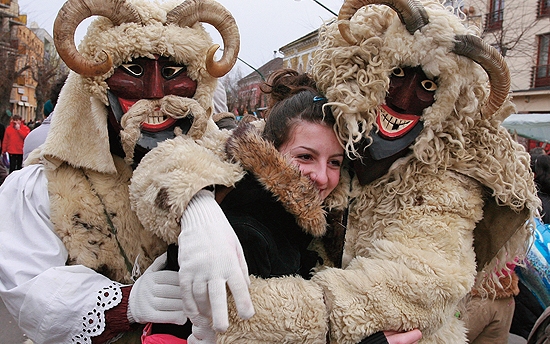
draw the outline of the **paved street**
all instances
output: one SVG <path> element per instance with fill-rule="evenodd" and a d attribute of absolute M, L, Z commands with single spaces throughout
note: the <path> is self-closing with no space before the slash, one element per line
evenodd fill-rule
<path fill-rule="evenodd" d="M 3 302 L 0 299 L 0 344 L 21 344 L 27 339 L 19 328 L 16 324 L 14 319 L 8 312 Z"/>

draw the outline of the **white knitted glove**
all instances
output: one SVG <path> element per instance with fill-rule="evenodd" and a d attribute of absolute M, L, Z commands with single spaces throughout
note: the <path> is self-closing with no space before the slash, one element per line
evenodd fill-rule
<path fill-rule="evenodd" d="M 180 284 L 182 291 L 185 312 L 192 321 L 199 315 L 213 319 L 213 327 L 216 331 L 224 332 L 229 325 L 228 317 L 226 283 L 234 298 L 239 316 L 244 319 L 252 317 L 254 311 L 248 288 L 250 281 L 242 248 L 237 237 L 221 209 L 215 200 L 213 192 L 201 190 L 191 200 L 182 217 L 181 226 L 181 232 L 178 239 L 179 248 L 178 261 L 180 268 Z"/>
<path fill-rule="evenodd" d="M 158 323 L 169 323 L 182 325 L 188 320 L 183 310 L 183 302 L 181 298 L 181 292 L 179 284 L 179 273 L 175 271 L 160 270 L 166 265 L 167 254 L 165 253 L 156 259 L 150 267 L 145 271 L 143 275 L 136 280 L 130 292 L 127 313 L 130 323 L 145 323 L 149 322 Z"/>
<path fill-rule="evenodd" d="M 192 333 L 187 339 L 188 344 L 216 344 L 216 332 L 212 328 L 212 323 L 210 319 L 202 316 L 198 316 L 193 319 Z"/>

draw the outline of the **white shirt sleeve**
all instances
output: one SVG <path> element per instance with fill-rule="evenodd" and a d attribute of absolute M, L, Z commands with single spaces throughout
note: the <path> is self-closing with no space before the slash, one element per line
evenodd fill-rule
<path fill-rule="evenodd" d="M 0 207 L 2 214 L 0 222 L 0 294 L 10 313 L 14 316 L 22 330 L 34 341 L 40 343 L 65 343 L 98 335 L 104 330 L 104 311 L 116 306 L 121 300 L 120 284 L 114 282 L 90 269 L 80 265 L 66 266 L 67 252 L 63 244 L 53 230 L 53 226 L 49 219 L 50 207 L 45 173 L 42 165 L 31 165 L 9 175 L 0 188 Z"/>

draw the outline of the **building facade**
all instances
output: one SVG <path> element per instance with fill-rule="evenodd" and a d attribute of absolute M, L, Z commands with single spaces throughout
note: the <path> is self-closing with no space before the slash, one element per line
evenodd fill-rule
<path fill-rule="evenodd" d="M 1 22 L 0 37 L 0 66 L 2 77 L 0 81 L 0 121 L 5 124 L 13 114 L 21 115 L 26 123 L 34 119 L 37 107 L 36 92 L 37 81 L 33 74 L 42 66 L 44 55 L 44 43 L 30 28 L 26 27 L 28 16 L 20 14 L 18 0 L 0 0 L 0 18 Z"/>
<path fill-rule="evenodd" d="M 229 104 L 229 109 L 238 116 L 249 114 L 254 115 L 259 118 L 263 117 L 263 113 L 267 107 L 267 96 L 263 94 L 260 88 L 261 86 L 272 72 L 283 67 L 283 58 L 278 57 L 271 60 L 253 72 L 238 81 L 237 85 L 238 89 L 237 104 Z"/>
<path fill-rule="evenodd" d="M 283 64 L 285 68 L 291 68 L 301 73 L 310 71 L 311 65 L 311 61 L 318 45 L 318 29 L 280 48 L 279 51 L 284 55 Z"/>
<path fill-rule="evenodd" d="M 33 75 L 37 68 L 41 68 L 44 55 L 44 43 L 31 29 L 22 25 L 17 27 L 18 49 L 18 58 L 16 64 L 16 70 L 21 70 L 25 69 L 15 81 L 10 98 L 10 103 L 12 103 L 12 113 L 20 115 L 26 123 L 35 119 L 37 105 L 36 92 L 37 81 Z"/>
<path fill-rule="evenodd" d="M 464 0 L 463 11 L 468 21 L 474 24 L 481 29 L 481 34 L 485 41 L 497 48 L 505 58 L 510 70 L 512 82 L 511 86 L 512 96 L 518 113 L 550 113 L 550 0 Z"/>

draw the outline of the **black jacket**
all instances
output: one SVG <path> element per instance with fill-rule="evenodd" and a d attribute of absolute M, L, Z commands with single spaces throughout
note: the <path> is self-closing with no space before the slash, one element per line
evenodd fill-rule
<path fill-rule="evenodd" d="M 272 193 L 265 188 L 252 174 L 247 174 L 225 198 L 221 203 L 221 207 L 238 237 L 244 252 L 250 274 L 265 278 L 297 274 L 307 279 L 310 277 L 310 271 L 318 261 L 318 255 L 314 252 L 307 249 L 313 237 L 309 234 L 305 233 L 297 223 L 294 215 L 288 212 Z"/>

